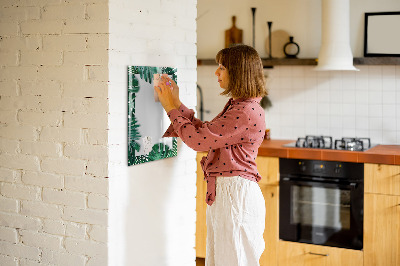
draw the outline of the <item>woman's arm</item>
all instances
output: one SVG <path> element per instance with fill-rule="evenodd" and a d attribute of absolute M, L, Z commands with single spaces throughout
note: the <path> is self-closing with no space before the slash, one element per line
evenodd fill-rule
<path fill-rule="evenodd" d="M 166 85 L 169 82 L 172 86 L 172 99 L 175 106 L 182 114 L 185 117 L 189 119 L 194 123 L 199 125 L 203 123 L 202 122 L 201 120 L 194 117 L 194 111 L 188 108 L 180 101 L 179 92 L 179 88 L 175 82 L 175 81 L 168 77 L 164 78 L 162 78 L 162 83 L 163 81 Z"/>
<path fill-rule="evenodd" d="M 196 151 L 202 151 L 226 147 L 228 150 L 228 146 L 249 141 L 249 136 L 254 130 L 260 126 L 256 123 L 252 125 L 247 114 L 245 112 L 232 109 L 225 112 L 224 115 L 208 123 L 204 123 L 201 127 L 197 127 L 188 119 L 182 116 L 178 110 L 175 109 L 168 112 L 168 116 L 173 124 L 174 131 L 184 142 L 188 146 Z"/>
<path fill-rule="evenodd" d="M 156 92 L 159 93 L 161 87 L 165 88 L 169 87 L 171 90 L 171 85 L 172 87 L 171 96 L 174 107 L 179 110 L 182 115 L 187 118 L 197 127 L 203 126 L 203 122 L 199 119 L 195 118 L 194 113 L 194 111 L 188 108 L 180 101 L 179 96 L 179 88 L 175 82 L 167 76 L 166 78 L 162 77 L 159 84 L 160 88 L 155 88 Z M 178 136 L 174 130 L 172 124 L 171 124 L 166 131 L 163 136 L 164 137 L 178 137 Z M 159 95 L 159 97 L 163 97 L 161 96 Z"/>

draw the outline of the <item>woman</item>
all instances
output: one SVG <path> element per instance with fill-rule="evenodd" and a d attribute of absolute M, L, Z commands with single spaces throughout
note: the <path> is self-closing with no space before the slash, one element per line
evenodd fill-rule
<path fill-rule="evenodd" d="M 258 172 L 255 161 L 259 147 L 263 140 L 265 132 L 265 124 L 264 111 L 259 104 L 262 96 L 266 94 L 262 63 L 258 53 L 251 47 L 244 45 L 240 45 L 220 50 L 216 57 L 216 61 L 219 65 L 215 73 L 218 78 L 219 85 L 223 90 L 222 95 L 226 95 L 231 97 L 220 114 L 215 117 L 211 122 L 203 122 L 198 119 L 194 118 L 194 111 L 189 109 L 179 101 L 179 89 L 171 79 L 163 79 L 159 86 L 155 88 L 161 103 L 172 123 L 163 137 L 178 136 L 191 148 L 197 151 L 208 151 L 207 157 L 203 157 L 201 163 L 207 183 L 207 190 L 206 201 L 208 205 L 206 213 L 207 231 L 206 265 L 229 266 L 259 265 L 259 259 L 265 247 L 263 236 L 265 221 L 265 201 L 257 183 L 261 178 Z"/>

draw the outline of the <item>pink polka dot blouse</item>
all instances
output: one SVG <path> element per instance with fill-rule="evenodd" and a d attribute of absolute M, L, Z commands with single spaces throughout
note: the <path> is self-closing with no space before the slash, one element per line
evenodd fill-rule
<path fill-rule="evenodd" d="M 265 125 L 265 114 L 260 104 L 261 97 L 255 98 L 229 100 L 220 114 L 218 114 L 211 122 L 204 122 L 194 117 L 194 111 L 189 109 L 182 104 L 178 109 L 174 109 L 167 113 L 172 123 L 165 133 L 163 137 L 180 137 L 185 144 L 196 151 L 208 151 L 208 155 L 202 158 L 201 163 L 207 185 L 207 190 L 206 201 L 209 206 L 215 201 L 215 190 L 216 178 L 220 176 L 239 176 L 252 181 L 258 182 L 261 178 L 255 162 L 259 148 L 264 138 L 266 126 Z"/>

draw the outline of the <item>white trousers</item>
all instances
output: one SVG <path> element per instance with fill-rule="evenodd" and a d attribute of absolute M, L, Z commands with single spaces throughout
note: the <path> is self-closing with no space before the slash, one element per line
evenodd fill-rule
<path fill-rule="evenodd" d="M 265 247 L 265 243 L 263 237 L 265 226 L 265 201 L 260 188 L 256 182 L 248 180 L 238 176 L 232 177 L 217 177 L 216 182 L 216 197 L 215 201 L 211 206 L 207 206 L 206 214 L 207 232 L 206 259 L 206 266 L 258 266 L 260 257 Z"/>

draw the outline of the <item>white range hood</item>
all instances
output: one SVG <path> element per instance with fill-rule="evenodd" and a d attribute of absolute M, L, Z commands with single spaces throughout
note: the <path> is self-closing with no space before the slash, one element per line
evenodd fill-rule
<path fill-rule="evenodd" d="M 350 5 L 349 0 L 322 0 L 322 35 L 321 33 L 322 40 L 321 47 L 318 58 L 318 65 L 313 69 L 318 71 L 345 70 L 360 71 L 353 66 L 353 57 L 350 45 Z"/>

